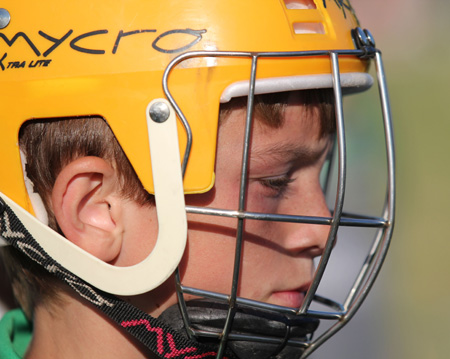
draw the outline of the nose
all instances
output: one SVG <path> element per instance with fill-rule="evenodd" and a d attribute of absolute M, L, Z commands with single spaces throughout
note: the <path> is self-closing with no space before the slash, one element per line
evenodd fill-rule
<path fill-rule="evenodd" d="M 285 249 L 294 254 L 305 253 L 313 257 L 319 256 L 323 253 L 328 237 L 330 226 L 325 224 L 295 223 L 285 222 L 281 224 Z M 331 214 L 326 202 L 321 186 L 318 183 L 302 189 L 300 194 L 291 198 L 285 209 L 287 214 L 297 215 L 304 217 L 315 217 L 330 218 Z"/>

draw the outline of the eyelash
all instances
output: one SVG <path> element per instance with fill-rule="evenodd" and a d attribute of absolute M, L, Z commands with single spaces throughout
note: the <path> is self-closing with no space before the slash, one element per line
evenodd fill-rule
<path fill-rule="evenodd" d="M 265 178 L 259 179 L 259 182 L 265 187 L 269 189 L 274 191 L 274 197 L 277 197 L 283 194 L 286 190 L 290 183 L 291 183 L 296 179 L 292 178 L 291 178 L 286 175 L 284 176 L 272 178 Z"/>

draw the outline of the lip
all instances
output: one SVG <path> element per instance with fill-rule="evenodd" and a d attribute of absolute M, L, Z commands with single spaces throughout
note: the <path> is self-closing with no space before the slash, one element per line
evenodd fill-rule
<path fill-rule="evenodd" d="M 272 296 L 275 302 L 275 304 L 288 307 L 297 308 L 301 306 L 305 297 L 305 292 L 293 291 L 280 291 L 278 292 L 274 292 Z"/>
<path fill-rule="evenodd" d="M 277 291 L 273 292 L 272 297 L 275 303 L 274 304 L 295 308 L 298 308 L 302 305 L 306 295 L 306 293 L 310 286 L 310 282 L 297 289 Z"/>

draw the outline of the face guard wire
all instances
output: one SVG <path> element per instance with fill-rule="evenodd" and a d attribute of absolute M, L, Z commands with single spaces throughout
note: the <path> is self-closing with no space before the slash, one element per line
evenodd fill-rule
<path fill-rule="evenodd" d="M 229 295 L 183 286 L 178 271 L 175 274 L 178 299 L 182 317 L 188 334 L 191 338 L 199 336 L 220 338 L 220 342 L 217 358 L 222 358 L 228 340 L 236 339 L 266 342 L 269 338 L 256 335 L 246 336 L 231 332 L 234 315 L 238 307 L 248 307 L 315 318 L 337 321 L 317 339 L 305 342 L 287 339 L 287 343 L 305 349 L 301 357 L 305 358 L 339 330 L 351 319 L 367 296 L 381 268 L 388 250 L 394 225 L 395 199 L 395 173 L 394 144 L 389 101 L 385 75 L 380 51 L 376 47 L 370 32 L 356 28 L 353 33 L 358 49 L 349 50 L 287 52 L 258 52 L 197 51 L 185 53 L 173 59 L 166 69 L 163 78 L 163 89 L 168 100 L 174 108 L 186 131 L 187 141 L 181 170 L 184 176 L 192 144 L 192 133 L 188 122 L 168 89 L 168 78 L 174 67 L 185 60 L 203 57 L 227 57 L 250 58 L 252 62 L 249 87 L 240 185 L 239 206 L 237 211 L 203 207 L 185 206 L 188 213 L 238 218 L 236 241 L 235 260 L 231 290 Z M 310 56 L 329 56 L 331 63 L 336 115 L 338 167 L 338 178 L 336 198 L 332 217 L 321 217 L 257 213 L 245 211 L 246 190 L 249 150 L 253 113 L 257 63 L 259 58 L 304 57 Z M 237 297 L 242 249 L 244 220 L 258 220 L 303 223 L 331 226 L 329 232 L 324 252 L 316 269 L 312 283 L 300 308 L 289 308 Z M 363 216 L 343 212 L 346 183 L 346 145 L 339 61 L 340 55 L 374 59 L 376 69 L 386 144 L 388 182 L 383 213 L 381 217 Z M 341 226 L 372 228 L 378 229 L 371 248 L 349 293 L 342 304 L 316 294 L 336 240 L 337 229 Z M 228 314 L 222 332 L 210 332 L 194 329 L 190 322 L 184 294 L 188 294 L 217 300 L 228 304 Z M 329 307 L 331 311 L 317 311 L 309 309 L 313 301 Z M 330 164 L 326 178 L 328 183 L 332 166 Z"/>

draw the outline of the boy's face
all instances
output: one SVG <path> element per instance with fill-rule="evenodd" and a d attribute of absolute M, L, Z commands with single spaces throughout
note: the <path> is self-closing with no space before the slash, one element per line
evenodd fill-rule
<path fill-rule="evenodd" d="M 248 190 L 246 205 L 246 210 L 252 212 L 317 216 L 330 216 L 319 181 L 321 169 L 330 146 L 329 136 L 319 137 L 320 121 L 315 111 L 305 111 L 304 105 L 291 95 L 285 111 L 283 125 L 275 129 L 255 119 L 251 141 Z M 240 281 L 238 295 L 255 300 L 292 307 L 300 306 L 313 274 L 313 258 L 322 253 L 328 233 L 328 226 L 247 220 L 244 227 L 244 240 Z M 186 251 L 180 266 L 181 281 L 184 285 L 221 293 L 230 293 L 235 251 L 237 219 L 191 214 L 188 218 L 188 239 Z M 246 109 L 239 108 L 232 110 L 219 129 L 216 168 L 216 180 L 214 188 L 207 193 L 186 196 L 186 205 L 236 210 L 238 206 Z M 150 314 L 157 314 L 175 302 L 173 281 L 169 280 L 170 284 L 166 283 L 151 293 L 153 303 L 158 302 L 158 310 Z M 163 297 L 166 303 L 160 302 Z"/>

